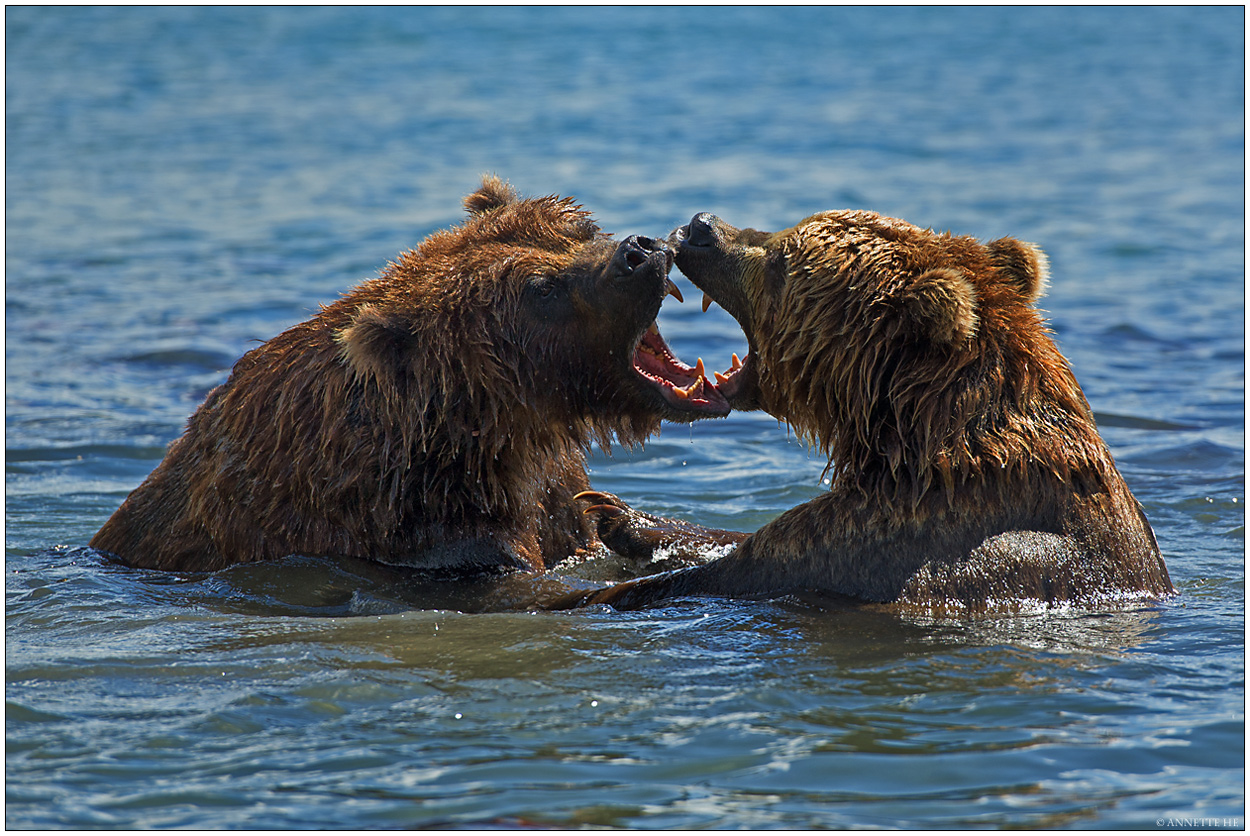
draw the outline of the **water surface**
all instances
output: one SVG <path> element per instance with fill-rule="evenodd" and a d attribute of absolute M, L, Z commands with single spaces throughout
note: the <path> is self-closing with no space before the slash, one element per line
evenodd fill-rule
<path fill-rule="evenodd" d="M 24 9 L 6 10 L 6 825 L 11 828 L 573 827 L 706 828 L 1166 827 L 1184 821 L 1244 828 L 1244 13 L 1242 9 L 615 9 Z M 111 566 L 83 545 L 161 457 L 198 403 L 246 350 L 297 322 L 461 214 L 458 202 L 490 170 L 529 194 L 575 194 L 613 233 L 663 235 L 700 210 L 755 228 L 779 229 L 819 209 L 865 208 L 987 240 L 1009 234 L 1042 245 L 1053 261 L 1047 313 L 1129 484 L 1147 509 L 1180 596 L 1126 611 L 928 623 L 770 602 L 686 601 L 640 613 L 482 614 L 420 608 L 366 568 L 301 558 L 187 579 Z M 643 450 L 593 454 L 591 480 L 642 508 L 748 531 L 820 492 L 824 463 L 766 414 L 736 414 L 722 421 L 668 427 Z M 676 275 L 690 302 L 665 305 L 660 324 L 678 352 L 720 368 L 745 340 L 719 307 L 700 314 L 693 287 Z"/>

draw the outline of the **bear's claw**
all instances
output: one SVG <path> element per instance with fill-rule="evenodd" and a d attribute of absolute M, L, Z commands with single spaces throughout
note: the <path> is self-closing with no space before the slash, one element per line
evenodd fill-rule
<path fill-rule="evenodd" d="M 602 514 L 609 518 L 619 516 L 626 513 L 630 509 L 617 497 L 609 493 L 591 490 L 578 493 L 572 498 L 576 501 L 581 501 L 592 503 L 581 512 L 585 515 Z"/>
<path fill-rule="evenodd" d="M 592 490 L 588 490 L 577 493 L 573 498 L 576 501 L 596 501 L 619 502 L 619 498 L 609 493 Z"/>

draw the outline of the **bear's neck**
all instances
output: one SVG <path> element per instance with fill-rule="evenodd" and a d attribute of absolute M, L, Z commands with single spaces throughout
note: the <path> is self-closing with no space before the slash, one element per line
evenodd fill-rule
<path fill-rule="evenodd" d="M 403 473 L 395 500 L 412 517 L 437 520 L 441 524 L 487 520 L 505 527 L 525 526 L 540 504 L 550 478 L 561 463 L 573 458 L 580 460 L 586 441 L 567 426 L 552 427 L 542 422 L 526 408 L 518 406 L 500 415 L 489 409 L 478 415 L 451 410 L 416 421 L 401 421 L 389 427 L 388 438 L 378 451 L 384 456 L 388 450 L 402 451 L 391 465 Z"/>
<path fill-rule="evenodd" d="M 367 508 L 371 526 L 387 541 L 419 540 L 428 532 L 489 528 L 506 532 L 528 529 L 541 505 L 554 462 L 583 461 L 581 451 L 590 441 L 578 423 L 545 421 L 531 405 L 517 403 L 489 387 L 442 383 L 441 377 L 414 366 L 386 376 L 361 376 L 349 367 L 331 336 L 333 328 L 317 327 L 316 321 L 295 328 L 256 351 L 281 356 L 287 341 L 306 358 L 297 381 L 276 362 L 258 362 L 243 372 L 252 380 L 235 395 L 248 398 L 255 425 L 278 431 L 283 439 L 299 439 L 316 454 L 304 455 L 295 465 L 304 483 L 316 485 L 316 501 L 328 514 L 341 516 L 343 507 Z M 263 445 L 255 447 L 254 466 L 275 481 L 287 480 L 292 465 Z"/>
<path fill-rule="evenodd" d="M 975 414 L 963 421 L 887 421 L 834 433 L 827 451 L 831 454 L 832 489 L 848 497 L 857 497 L 867 506 L 911 511 L 922 517 L 964 507 L 970 502 L 1001 503 L 1008 497 L 1060 495 L 1103 489 L 1113 468 L 1109 454 L 1090 417 L 1051 407 L 1027 415 L 989 417 Z"/>
<path fill-rule="evenodd" d="M 795 407 L 787 417 L 800 433 L 830 456 L 831 485 L 848 497 L 859 496 L 867 503 L 902 508 L 944 508 L 981 492 L 990 497 L 1023 490 L 1047 491 L 1050 484 L 1063 493 L 1063 485 L 1104 485 L 1114 467 L 1081 390 L 1064 363 L 1056 375 L 1038 375 L 1023 385 L 1004 386 L 1000 375 L 977 376 L 972 386 L 931 389 L 923 383 L 895 387 L 889 400 L 884 397 L 870 407 L 848 408 L 844 399 L 791 399 L 790 404 L 818 406 L 811 411 Z"/>

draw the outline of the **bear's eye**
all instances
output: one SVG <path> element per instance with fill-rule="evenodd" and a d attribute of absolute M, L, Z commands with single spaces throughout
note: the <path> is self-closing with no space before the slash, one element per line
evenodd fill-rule
<path fill-rule="evenodd" d="M 541 298 L 548 298 L 556 291 L 556 281 L 549 277 L 541 276 L 530 277 L 527 284 L 530 291 L 537 296 Z"/>

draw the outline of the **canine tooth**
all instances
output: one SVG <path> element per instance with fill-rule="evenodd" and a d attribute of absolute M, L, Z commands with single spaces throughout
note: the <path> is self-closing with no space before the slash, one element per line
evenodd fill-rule
<path fill-rule="evenodd" d="M 713 302 L 713 300 L 708 294 L 704 293 L 702 299 L 702 308 L 703 312 L 707 311 Z"/>
<path fill-rule="evenodd" d="M 714 374 L 715 379 L 718 385 L 728 382 L 730 378 L 726 375 L 718 371 L 715 371 Z"/>
<path fill-rule="evenodd" d="M 736 353 L 732 353 L 732 358 L 731 371 L 735 371 L 739 370 L 743 366 L 742 362 Z"/>
<path fill-rule="evenodd" d="M 701 380 L 706 376 L 704 364 L 701 356 L 697 361 L 695 372 L 698 379 Z"/>
<path fill-rule="evenodd" d="M 648 327 L 647 332 L 655 335 L 659 335 L 658 327 L 655 321 L 652 321 Z"/>
<path fill-rule="evenodd" d="M 684 303 L 684 300 L 678 288 L 671 279 L 666 279 L 666 293 L 676 298 L 679 303 Z"/>
<path fill-rule="evenodd" d="M 699 376 L 695 381 L 685 387 L 674 387 L 674 391 L 677 396 L 684 400 L 688 399 L 694 395 L 702 395 L 704 391 L 705 378 Z"/>

